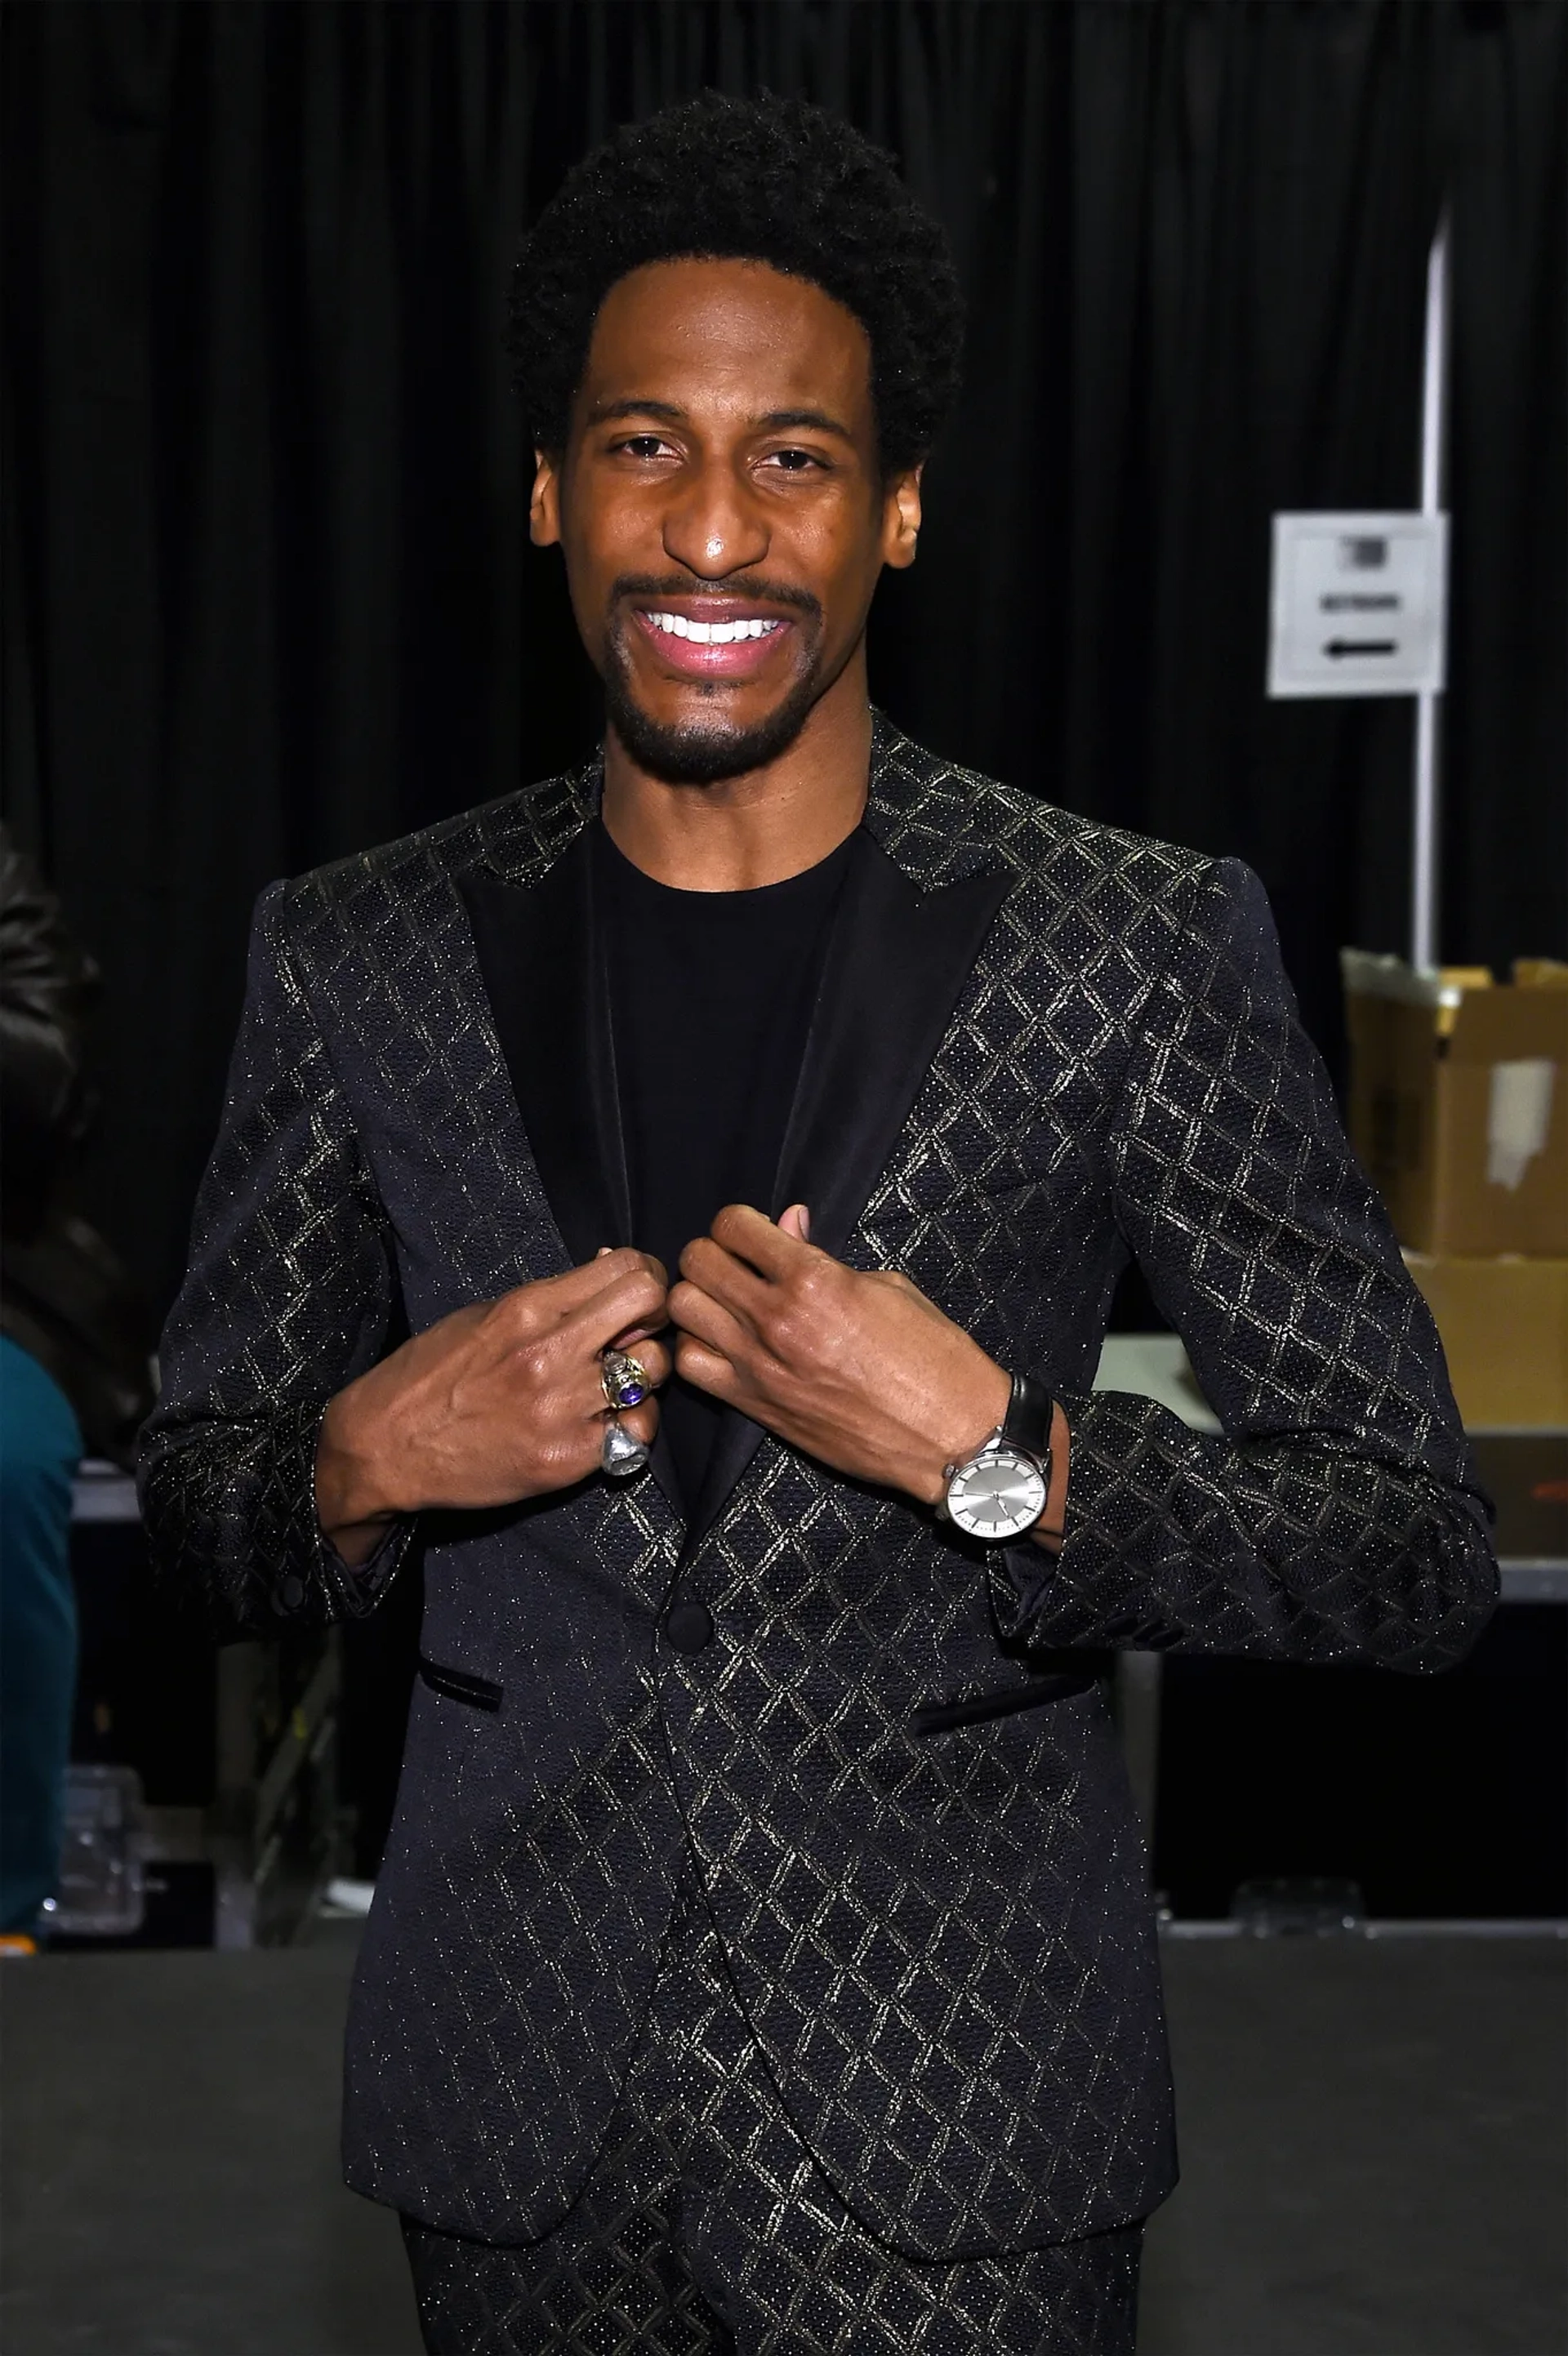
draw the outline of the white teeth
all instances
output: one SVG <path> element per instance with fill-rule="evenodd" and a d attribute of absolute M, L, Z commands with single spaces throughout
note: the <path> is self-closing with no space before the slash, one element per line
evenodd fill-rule
<path fill-rule="evenodd" d="M 763 618 L 744 618 L 733 622 L 710 624 L 688 619 L 681 614 L 653 611 L 645 617 L 660 631 L 703 644 L 729 644 L 769 635 L 781 625 Z"/>

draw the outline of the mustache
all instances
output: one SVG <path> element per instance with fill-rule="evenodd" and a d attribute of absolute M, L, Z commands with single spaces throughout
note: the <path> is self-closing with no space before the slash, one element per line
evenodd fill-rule
<path fill-rule="evenodd" d="M 671 574 L 663 576 L 626 574 L 618 577 L 611 586 L 608 602 L 612 609 L 624 598 L 723 595 L 787 606 L 817 622 L 823 615 L 821 601 L 809 591 L 755 573 L 738 573 L 717 582 L 689 575 Z"/>

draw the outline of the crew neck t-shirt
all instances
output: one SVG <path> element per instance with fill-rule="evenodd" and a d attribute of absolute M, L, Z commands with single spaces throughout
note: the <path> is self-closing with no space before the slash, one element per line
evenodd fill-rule
<path fill-rule="evenodd" d="M 796 1088 L 832 911 L 849 862 L 853 836 L 818 865 L 781 883 L 741 892 L 706 893 L 671 888 L 644 874 L 618 850 L 601 822 L 595 830 L 596 892 L 607 948 L 612 1034 L 635 1245 L 658 1256 L 675 1281 L 682 1252 L 728 1203 L 747 1203 L 771 1215 L 779 1159 Z M 695 1511 L 722 1408 L 677 1377 L 661 1393 L 661 1413 L 686 1515 Z"/>

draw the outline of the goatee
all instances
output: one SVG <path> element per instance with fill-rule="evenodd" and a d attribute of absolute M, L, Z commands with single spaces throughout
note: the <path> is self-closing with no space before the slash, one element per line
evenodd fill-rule
<path fill-rule="evenodd" d="M 645 772 L 669 784 L 703 786 L 740 776 L 777 760 L 794 743 L 827 682 L 821 676 L 822 611 L 819 599 L 800 587 L 752 574 L 736 574 L 723 584 L 726 594 L 792 610 L 804 635 L 801 670 L 775 711 L 750 727 L 738 726 L 725 716 L 725 687 L 716 680 L 698 688 L 711 713 L 668 726 L 656 721 L 634 701 L 629 687 L 630 665 L 623 637 L 628 602 L 634 597 L 687 596 L 707 585 L 677 576 L 628 574 L 618 577 L 610 591 L 604 662 L 600 665 L 607 718 L 623 747 Z"/>
<path fill-rule="evenodd" d="M 652 719 L 630 696 L 621 667 L 613 661 L 607 666 L 604 680 L 607 716 L 623 747 L 642 770 L 668 784 L 701 786 L 716 783 L 764 766 L 779 758 L 798 737 L 817 699 L 820 688 L 813 671 L 799 677 L 776 710 L 749 727 L 738 727 L 717 715 L 667 726 Z"/>

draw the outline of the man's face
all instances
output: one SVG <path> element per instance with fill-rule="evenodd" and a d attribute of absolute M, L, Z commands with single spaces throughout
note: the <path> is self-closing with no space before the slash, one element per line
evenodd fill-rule
<path fill-rule="evenodd" d="M 541 455 L 531 518 L 536 543 L 562 542 L 577 626 L 605 685 L 611 725 L 628 753 L 648 771 L 678 782 L 705 783 L 760 766 L 782 754 L 863 646 L 865 619 L 881 566 L 912 562 L 919 519 L 918 469 L 886 482 L 879 473 L 867 335 L 854 316 L 818 287 L 753 262 L 682 260 L 641 266 L 613 287 L 599 310 L 564 455 Z"/>

